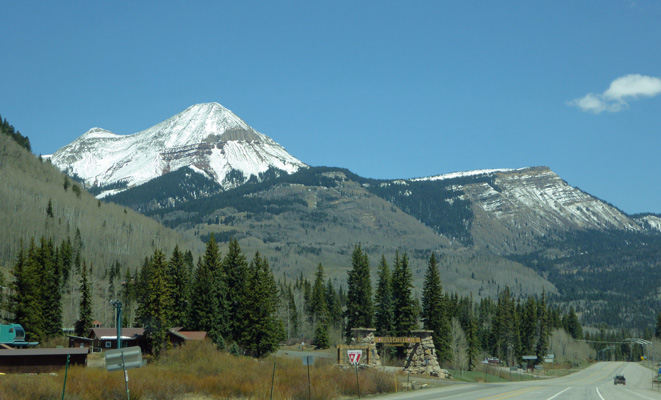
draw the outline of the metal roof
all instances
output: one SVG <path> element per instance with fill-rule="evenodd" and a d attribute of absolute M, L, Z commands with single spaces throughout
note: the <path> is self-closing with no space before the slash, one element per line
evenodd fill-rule
<path fill-rule="evenodd" d="M 85 354 L 89 353 L 89 348 L 38 348 L 36 349 L 22 349 L 4 350 L 0 350 L 0 357 L 5 356 L 27 356 L 50 355 Z"/>

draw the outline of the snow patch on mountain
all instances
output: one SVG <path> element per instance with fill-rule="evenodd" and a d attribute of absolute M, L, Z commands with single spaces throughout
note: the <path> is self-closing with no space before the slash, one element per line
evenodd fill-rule
<path fill-rule="evenodd" d="M 453 179 L 467 177 L 483 175 L 488 175 L 493 174 L 497 172 L 504 172 L 515 171 L 511 169 L 483 169 L 481 170 L 477 170 L 462 172 L 454 172 L 452 173 L 433 176 L 420 178 L 414 178 L 410 181 L 435 181 Z M 520 169 L 525 169 L 524 167 Z"/>
<path fill-rule="evenodd" d="M 661 232 L 661 218 L 657 215 L 647 215 L 635 218 L 636 221 L 642 225 L 654 231 Z"/>
<path fill-rule="evenodd" d="M 612 228 L 632 230 L 641 230 L 640 226 L 619 210 L 580 190 L 569 185 L 551 170 L 545 167 L 536 167 L 521 169 L 500 171 L 496 172 L 494 181 L 452 186 L 454 190 L 463 192 L 488 214 L 518 229 L 525 227 L 539 234 L 559 226 L 572 227 L 578 229 L 603 229 Z"/>
<path fill-rule="evenodd" d="M 99 128 L 92 128 L 73 142 L 59 150 L 50 157 L 54 165 L 68 173 L 78 176 L 90 187 L 125 182 L 128 188 L 139 185 L 164 174 L 187 166 L 212 178 L 226 189 L 245 183 L 252 176 L 256 177 L 272 168 L 291 173 L 308 166 L 292 156 L 280 145 L 265 135 L 256 131 L 228 109 L 217 103 L 206 103 L 192 106 L 180 113 L 146 130 L 130 135 L 121 135 Z M 227 177 L 233 171 L 240 171 L 244 179 L 241 183 Z M 102 192 L 99 197 L 111 194 Z"/>

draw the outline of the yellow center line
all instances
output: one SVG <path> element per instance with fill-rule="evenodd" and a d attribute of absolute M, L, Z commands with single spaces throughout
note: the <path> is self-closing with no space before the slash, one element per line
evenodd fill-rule
<path fill-rule="evenodd" d="M 491 396 L 478 399 L 476 400 L 499 400 L 517 396 L 528 393 L 543 387 L 544 386 L 535 386 L 533 387 L 520 389 L 513 391 L 503 393 L 496 395 Z"/>

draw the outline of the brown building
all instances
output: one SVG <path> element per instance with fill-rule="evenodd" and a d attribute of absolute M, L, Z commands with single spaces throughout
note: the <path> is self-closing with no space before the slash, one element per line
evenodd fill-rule
<path fill-rule="evenodd" d="M 180 346 L 191 340 L 204 340 L 207 335 L 206 331 L 182 331 L 181 328 L 172 328 L 168 330 L 167 337 L 170 342 L 173 346 Z"/>
<path fill-rule="evenodd" d="M 79 365 L 86 366 L 89 349 L 71 348 L 66 349 L 60 348 L 38 348 L 36 349 L 24 349 L 4 350 L 0 351 L 0 372 L 37 373 L 54 371 L 60 369 L 66 365 L 68 355 L 70 365 Z"/>
<path fill-rule="evenodd" d="M 91 347 L 97 350 L 102 351 L 109 349 L 117 349 L 117 332 L 116 328 L 91 328 L 87 337 L 69 336 L 69 347 L 83 347 L 87 348 Z M 121 333 L 122 347 L 141 346 L 144 344 L 144 328 L 122 328 Z"/>

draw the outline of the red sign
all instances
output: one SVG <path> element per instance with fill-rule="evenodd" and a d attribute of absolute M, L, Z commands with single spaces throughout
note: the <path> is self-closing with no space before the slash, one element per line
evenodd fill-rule
<path fill-rule="evenodd" d="M 350 363 L 356 365 L 354 364 L 358 364 L 362 354 L 362 350 L 349 350 L 347 351 Z"/>

